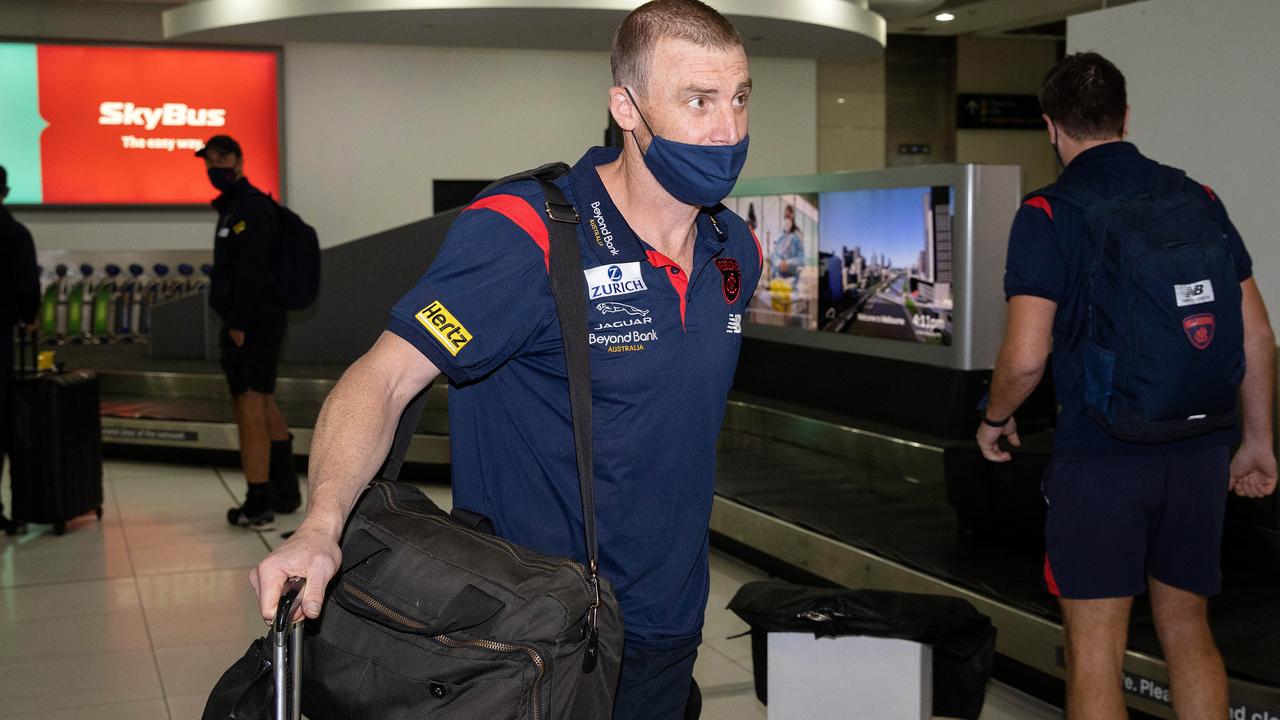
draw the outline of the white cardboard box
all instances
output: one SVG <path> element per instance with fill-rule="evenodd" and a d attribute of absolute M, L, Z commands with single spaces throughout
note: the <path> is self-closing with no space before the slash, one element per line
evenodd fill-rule
<path fill-rule="evenodd" d="M 810 633 L 770 633 L 768 637 L 767 686 L 769 720 L 929 720 L 932 715 L 932 655 L 930 646 L 903 640 L 856 636 L 833 638 L 816 638 Z"/>

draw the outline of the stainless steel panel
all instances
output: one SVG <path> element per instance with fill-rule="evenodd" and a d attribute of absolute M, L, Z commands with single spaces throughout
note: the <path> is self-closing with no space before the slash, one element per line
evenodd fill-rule
<path fill-rule="evenodd" d="M 102 417 L 103 443 L 139 446 L 197 448 L 203 450 L 239 451 L 237 427 L 231 423 L 218 423 Z M 446 465 L 450 460 L 448 436 L 415 434 L 406 453 L 406 461 Z M 289 429 L 294 436 L 293 447 L 296 454 L 309 454 L 313 432 L 311 428 L 296 427 Z"/>
<path fill-rule="evenodd" d="M 966 370 L 992 368 L 998 350 L 1004 315 L 1002 285 L 1005 245 L 1018 204 L 1022 170 L 1019 166 L 957 164 L 891 168 L 882 170 L 762 179 L 744 179 L 734 188 L 733 196 L 739 196 L 948 185 L 953 189 L 954 225 L 956 232 L 953 239 L 955 318 L 954 346 L 946 347 L 748 323 L 744 330 L 748 337 L 842 352 L 855 353 Z"/>

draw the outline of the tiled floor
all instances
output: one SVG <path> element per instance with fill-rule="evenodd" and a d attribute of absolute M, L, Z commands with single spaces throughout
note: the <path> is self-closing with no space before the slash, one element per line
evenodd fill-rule
<path fill-rule="evenodd" d="M 25 536 L 0 539 L 0 718 L 59 720 L 90 717 L 100 720 L 186 720 L 200 717 L 207 693 L 218 677 L 264 629 L 246 579 L 248 570 L 280 540 L 277 532 L 259 534 L 229 527 L 221 516 L 243 489 L 240 473 L 220 468 L 109 461 L 106 467 L 106 514 L 99 524 L 91 515 L 74 522 L 64 537 L 54 537 L 47 526 L 32 526 Z M 716 552 L 712 559 L 712 587 L 702 649 L 694 672 L 704 693 L 705 720 L 745 720 L 767 716 L 753 694 L 749 639 L 726 639 L 747 627 L 723 607 L 742 583 L 764 577 L 758 570 Z M 1062 715 L 1008 688 L 993 684 L 982 720 L 1036 720 Z M 445 508 L 449 503 L 448 487 L 429 487 L 427 492 Z M 290 529 L 301 517 L 285 517 L 278 530 Z"/>

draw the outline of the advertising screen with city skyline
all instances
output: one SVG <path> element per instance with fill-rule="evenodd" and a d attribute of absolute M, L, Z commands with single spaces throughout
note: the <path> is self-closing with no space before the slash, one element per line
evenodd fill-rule
<path fill-rule="evenodd" d="M 951 188 L 944 186 L 857 190 L 823 193 L 819 199 L 819 226 L 818 293 L 819 329 L 823 331 L 932 344 L 951 345 L 953 321 L 951 250 L 952 217 Z"/>

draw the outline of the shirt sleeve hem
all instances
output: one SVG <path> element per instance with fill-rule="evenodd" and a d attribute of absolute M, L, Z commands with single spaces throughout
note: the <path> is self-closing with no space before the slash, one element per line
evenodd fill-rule
<path fill-rule="evenodd" d="M 1026 295 L 1040 297 L 1057 303 L 1061 303 L 1061 298 L 1059 294 L 1040 288 L 1032 286 L 1019 285 L 1017 286 L 1009 286 L 1005 288 L 1006 301 L 1017 295 Z"/>
<path fill-rule="evenodd" d="M 457 366 L 446 352 L 425 336 L 416 324 L 396 316 L 391 316 L 387 330 L 410 343 L 421 353 L 442 373 L 447 376 L 453 384 L 458 384 L 471 379 L 470 374 L 464 369 Z"/>

